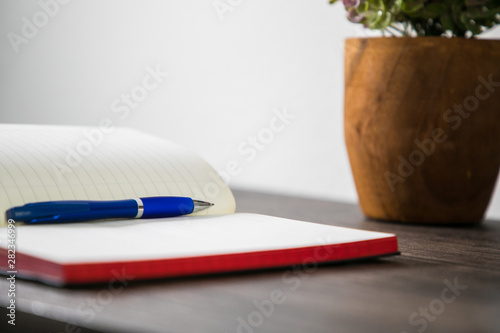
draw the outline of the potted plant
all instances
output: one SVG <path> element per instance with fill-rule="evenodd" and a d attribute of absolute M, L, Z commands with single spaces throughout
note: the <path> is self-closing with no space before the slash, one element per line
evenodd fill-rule
<path fill-rule="evenodd" d="M 350 21 L 383 31 L 383 38 L 347 39 L 345 47 L 345 108 L 344 123 L 346 144 L 361 207 L 367 217 L 377 219 L 426 223 L 476 223 L 482 220 L 494 188 L 500 164 L 500 40 L 476 40 L 475 36 L 500 22 L 500 0 L 411 0 L 343 0 Z"/>

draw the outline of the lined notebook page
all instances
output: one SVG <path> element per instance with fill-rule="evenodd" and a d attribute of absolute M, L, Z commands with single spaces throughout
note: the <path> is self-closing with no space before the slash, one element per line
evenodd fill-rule
<path fill-rule="evenodd" d="M 214 206 L 198 213 L 199 215 L 233 213 L 235 209 L 234 199 L 230 190 L 210 165 L 195 154 L 171 142 L 136 131 L 128 129 L 115 129 L 108 134 L 94 128 L 60 126 L 0 124 L 0 225 L 5 225 L 5 211 L 11 207 L 33 202 L 60 200 L 108 200 L 152 196 L 188 196 L 193 198 L 213 202 Z"/>
<path fill-rule="evenodd" d="M 239 213 L 219 216 L 190 216 L 175 218 L 144 220 L 131 220 L 53 225 L 27 225 L 16 228 L 18 252 L 62 264 L 77 263 L 96 263 L 195 257 L 222 254 L 240 253 L 319 246 L 385 238 L 393 235 L 389 234 L 318 224 L 256 214 Z M 7 233 L 0 233 L 0 247 L 7 247 Z"/>

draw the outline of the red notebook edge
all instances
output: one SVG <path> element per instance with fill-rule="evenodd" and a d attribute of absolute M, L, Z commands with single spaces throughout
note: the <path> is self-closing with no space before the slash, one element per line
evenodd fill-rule
<path fill-rule="evenodd" d="M 228 254 L 218 254 L 195 257 L 191 257 L 115 262 L 88 262 L 63 264 L 17 252 L 15 270 L 17 277 L 39 281 L 51 285 L 62 286 L 107 283 L 112 284 L 117 281 L 130 281 L 223 273 L 285 267 L 300 265 L 307 267 L 314 267 L 318 264 L 340 262 L 377 257 L 399 253 L 396 234 L 383 238 L 335 244 L 330 244 L 306 247 Z M 0 274 L 9 275 L 7 265 L 7 249 L 0 247 L 0 257 L 5 258 L 0 263 Z"/>

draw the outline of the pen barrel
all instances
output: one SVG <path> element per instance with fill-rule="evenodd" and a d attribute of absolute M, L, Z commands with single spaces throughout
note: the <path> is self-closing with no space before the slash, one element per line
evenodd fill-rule
<path fill-rule="evenodd" d="M 82 219 L 93 219 L 91 220 L 100 219 L 108 219 L 131 218 L 136 218 L 138 211 L 138 202 L 134 199 L 126 199 L 124 200 L 100 201 L 89 201 L 89 211 L 83 214 Z"/>
<path fill-rule="evenodd" d="M 30 203 L 20 207 L 15 207 L 6 211 L 6 217 L 29 224 L 34 223 L 53 223 L 76 222 L 94 220 L 135 218 L 152 218 L 171 217 L 184 215 L 192 213 L 195 207 L 193 200 L 187 197 L 147 197 L 147 198 L 105 201 L 63 201 Z"/>
<path fill-rule="evenodd" d="M 101 201 L 82 201 L 74 200 L 66 201 L 44 202 L 32 203 L 19 207 L 10 208 L 6 213 L 7 218 L 11 218 L 17 221 L 21 221 L 28 224 L 68 222 L 76 222 L 103 219 L 132 218 L 137 217 L 138 207 L 137 200 L 131 199 L 125 200 Z"/>
<path fill-rule="evenodd" d="M 32 222 L 36 223 L 51 222 L 75 222 L 97 220 L 135 218 L 138 211 L 138 204 L 136 200 L 132 199 L 127 199 L 125 200 L 97 201 L 79 201 L 58 202 L 56 207 L 62 212 L 46 220 L 42 218 Z M 69 206 L 75 206 L 75 204 L 81 204 L 81 209 L 77 209 L 64 211 L 64 207 L 66 204 Z"/>
<path fill-rule="evenodd" d="M 150 218 L 171 217 L 184 215 L 192 213 L 194 209 L 194 203 L 192 199 L 187 197 L 149 197 L 145 198 L 140 198 L 142 201 L 144 206 L 144 210 L 142 218 Z"/>

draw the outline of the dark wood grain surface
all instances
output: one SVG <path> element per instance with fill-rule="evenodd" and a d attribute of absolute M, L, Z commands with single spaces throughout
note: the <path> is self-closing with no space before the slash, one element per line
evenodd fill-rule
<path fill-rule="evenodd" d="M 18 312 L 16 327 L 7 326 L 5 312 L 8 285 L 5 278 L 0 279 L 0 298 L 2 305 L 0 331 L 5 332 L 219 332 L 311 332 L 500 332 L 500 221 L 486 221 L 477 226 L 464 227 L 407 225 L 365 220 L 356 205 L 239 191 L 234 191 L 239 212 L 254 212 L 327 224 L 394 233 L 398 236 L 401 255 L 366 261 L 317 267 L 313 266 L 219 275 L 140 282 L 129 281 L 112 289 L 105 285 L 83 288 L 64 289 L 47 286 L 32 282 L 17 280 L 17 298 Z"/>

